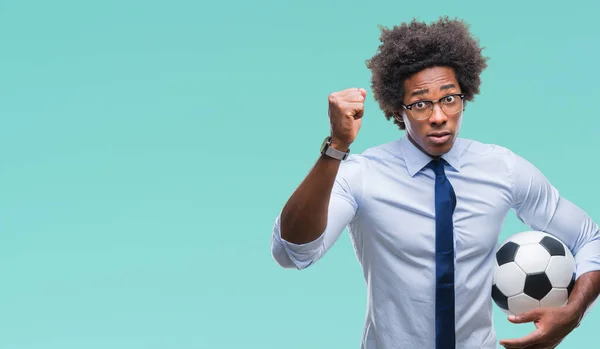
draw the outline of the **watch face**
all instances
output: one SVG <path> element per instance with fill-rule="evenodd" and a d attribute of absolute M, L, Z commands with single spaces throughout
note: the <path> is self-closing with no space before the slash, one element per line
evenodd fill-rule
<path fill-rule="evenodd" d="M 322 153 L 330 140 L 330 137 L 326 137 L 323 142 L 321 146 L 320 150 Z"/>

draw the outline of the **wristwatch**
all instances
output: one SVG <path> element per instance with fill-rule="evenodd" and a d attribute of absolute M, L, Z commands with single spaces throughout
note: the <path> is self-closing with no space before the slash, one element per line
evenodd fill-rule
<path fill-rule="evenodd" d="M 349 155 L 350 149 L 346 152 L 341 151 L 331 147 L 331 136 L 327 136 L 324 140 L 321 146 L 321 155 L 325 155 L 338 160 L 346 160 Z"/>

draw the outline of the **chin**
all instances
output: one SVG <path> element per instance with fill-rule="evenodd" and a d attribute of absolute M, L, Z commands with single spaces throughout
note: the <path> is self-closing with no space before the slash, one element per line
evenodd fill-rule
<path fill-rule="evenodd" d="M 428 144 L 426 148 L 427 153 L 434 156 L 440 156 L 450 151 L 453 145 L 453 140 L 449 140 L 448 142 L 441 144 Z"/>

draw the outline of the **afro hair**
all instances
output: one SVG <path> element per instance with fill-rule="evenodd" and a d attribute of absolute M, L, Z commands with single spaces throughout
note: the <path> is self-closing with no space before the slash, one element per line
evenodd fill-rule
<path fill-rule="evenodd" d="M 388 29 L 381 27 L 380 45 L 375 55 L 365 63 L 372 73 L 371 85 L 374 96 L 388 121 L 401 110 L 404 93 L 404 83 L 406 79 L 424 69 L 436 66 L 443 66 L 453 68 L 462 92 L 465 96 L 465 100 L 470 101 L 478 94 L 481 81 L 479 76 L 487 66 L 487 58 L 482 55 L 483 48 L 479 46 L 479 40 L 471 35 L 469 27 L 463 20 L 441 17 L 438 21 L 428 24 L 414 20 Z M 398 125 L 400 129 L 405 129 L 404 123 L 394 118 L 394 123 Z"/>

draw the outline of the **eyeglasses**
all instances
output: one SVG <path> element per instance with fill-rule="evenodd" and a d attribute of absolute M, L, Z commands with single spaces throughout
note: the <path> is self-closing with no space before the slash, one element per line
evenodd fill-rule
<path fill-rule="evenodd" d="M 459 113 L 463 108 L 463 104 L 464 94 L 451 94 L 443 97 L 436 101 L 420 101 L 407 105 L 401 105 L 406 109 L 407 109 L 412 117 L 417 120 L 423 120 L 428 119 L 432 115 L 434 104 L 439 103 L 442 110 L 447 116 L 453 116 Z"/>

